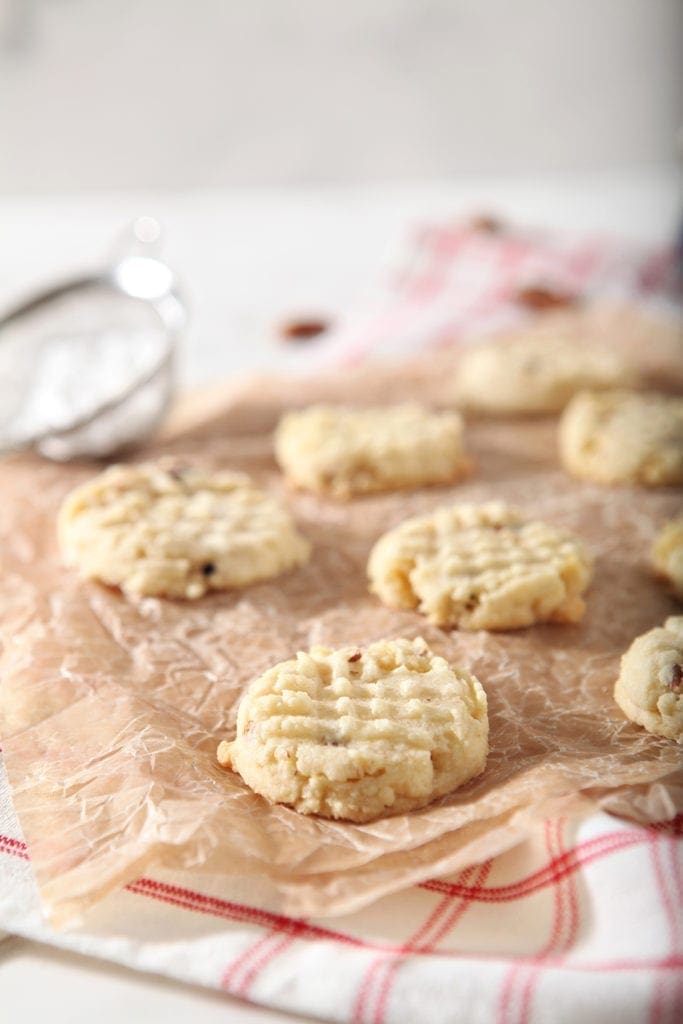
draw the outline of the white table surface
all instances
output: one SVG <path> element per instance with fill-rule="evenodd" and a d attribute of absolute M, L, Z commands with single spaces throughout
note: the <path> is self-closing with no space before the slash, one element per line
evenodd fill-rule
<path fill-rule="evenodd" d="M 0 197 L 0 303 L 22 294 L 50 274 L 64 275 L 103 259 L 113 238 L 132 219 L 145 213 L 162 221 L 166 231 L 165 255 L 180 275 L 192 304 L 192 322 L 180 357 L 181 385 L 198 385 L 233 373 L 265 368 L 294 369 L 306 367 L 306 347 L 287 346 L 277 340 L 273 325 L 290 315 L 319 314 L 332 317 L 363 294 L 407 223 L 427 217 L 453 218 L 482 210 L 498 213 L 520 223 L 575 231 L 604 232 L 651 243 L 671 239 L 683 210 L 680 179 L 675 167 L 579 177 L 506 180 L 482 179 L 461 182 L 297 190 L 241 190 L 176 193 Z M 0 939 L 0 991 L 3 1020 L 20 1016 L 26 1024 L 47 1020 L 52 1024 L 113 1024 L 122 1020 L 203 1024 L 225 1020 L 246 1024 L 304 1020 L 245 1005 L 225 996 L 110 965 L 12 937 Z"/>

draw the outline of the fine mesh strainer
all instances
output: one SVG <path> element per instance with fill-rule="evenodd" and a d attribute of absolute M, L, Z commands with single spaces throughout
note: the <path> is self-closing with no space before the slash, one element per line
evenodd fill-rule
<path fill-rule="evenodd" d="M 58 460 L 107 456 L 143 440 L 163 418 L 173 394 L 173 355 L 187 316 L 174 273 L 159 257 L 161 229 L 155 220 L 143 216 L 117 245 L 111 259 L 102 270 L 43 289 L 0 316 L 0 450 L 35 449 L 47 457 Z"/>

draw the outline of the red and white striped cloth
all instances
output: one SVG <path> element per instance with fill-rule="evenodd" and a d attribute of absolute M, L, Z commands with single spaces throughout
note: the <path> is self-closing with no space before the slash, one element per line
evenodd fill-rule
<path fill-rule="evenodd" d="M 528 286 L 544 286 L 561 293 L 616 303 L 635 299 L 652 309 L 670 313 L 680 302 L 680 272 L 673 249 L 646 250 L 609 239 L 562 236 L 535 231 L 487 232 L 466 225 L 423 225 L 412 230 L 369 293 L 317 347 L 306 348 L 307 362 L 352 365 L 370 358 L 406 356 L 447 345 L 462 338 L 473 339 L 517 324 L 527 315 L 514 296 Z"/>
<path fill-rule="evenodd" d="M 578 823 L 559 817 L 549 820 L 525 843 L 491 861 L 470 867 L 454 876 L 424 882 L 351 915 L 325 920 L 297 920 L 272 911 L 254 879 L 225 879 L 156 871 L 99 904 L 81 928 L 57 933 L 43 922 L 27 849 L 12 807 L 8 782 L 0 758 L 0 928 L 36 940 L 225 991 L 273 1007 L 328 1020 L 368 1024 L 417 1021 L 434 1024 L 463 1020 L 471 1024 L 531 1024 L 571 1022 L 673 1024 L 683 1019 L 683 818 L 647 830 L 601 813 Z M 515 318 L 510 296 L 518 286 L 539 282 L 582 292 L 669 302 L 675 293 L 673 260 L 665 255 L 630 252 L 602 242 L 569 241 L 529 235 L 490 235 L 463 228 L 424 228 L 414 235 L 404 259 L 388 271 L 373 300 L 319 346 L 320 360 L 355 362 L 369 355 L 408 353 L 465 333 L 486 332 Z"/>

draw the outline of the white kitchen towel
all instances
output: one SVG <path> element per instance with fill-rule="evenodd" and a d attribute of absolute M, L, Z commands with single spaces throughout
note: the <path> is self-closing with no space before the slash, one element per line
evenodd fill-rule
<path fill-rule="evenodd" d="M 535 836 L 507 853 L 448 878 L 432 880 L 381 900 L 362 911 L 330 920 L 297 920 L 269 910 L 253 881 L 234 879 L 227 885 L 202 875 L 156 872 L 103 901 L 80 929 L 56 933 L 43 922 L 27 850 L 7 799 L 6 777 L 0 777 L 0 922 L 11 933 L 224 991 L 274 1008 L 352 1024 L 390 1024 L 408 1021 L 525 1024 L 679 1023 L 683 1010 L 683 818 L 648 830 L 598 813 L 576 827 L 561 817 L 547 821 Z"/>
<path fill-rule="evenodd" d="M 0 928 L 40 941 L 229 992 L 272 1007 L 353 1024 L 389 1024 L 406 1021 L 517 1024 L 596 1022 L 672 1024 L 683 1019 L 683 817 L 654 828 L 643 828 L 600 813 L 577 824 L 560 816 L 547 821 L 528 841 L 492 861 L 473 866 L 452 877 L 430 880 L 382 900 L 358 913 L 324 921 L 294 919 L 273 911 L 254 879 L 217 880 L 200 874 L 153 872 L 100 904 L 80 928 L 57 933 L 43 921 L 26 847 L 12 805 L 7 778 L 0 759 Z M 569 240 L 528 233 L 494 234 L 466 226 L 436 225 L 412 232 L 402 257 L 391 265 L 368 303 L 316 346 L 317 361 L 354 363 L 370 356 L 410 353 L 513 322 L 520 312 L 512 298 L 517 288 L 536 283 L 591 295 L 644 298 L 667 306 L 676 294 L 676 267 L 671 253 L 642 253 L 602 241 Z"/>

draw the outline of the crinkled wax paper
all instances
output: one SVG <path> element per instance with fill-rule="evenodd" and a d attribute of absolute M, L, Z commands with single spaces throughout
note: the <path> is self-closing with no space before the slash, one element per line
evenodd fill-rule
<path fill-rule="evenodd" d="M 287 502 L 314 546 L 310 565 L 272 582 L 191 602 L 129 598 L 60 567 L 54 532 L 55 513 L 65 492 L 100 469 L 95 464 L 57 465 L 24 455 L 0 463 L 2 682 L 0 702 L 4 755 L 15 802 L 47 913 L 57 923 L 76 917 L 102 896 L 156 864 L 267 879 L 274 903 L 290 913 L 324 915 L 347 911 L 431 875 L 455 870 L 509 847 L 547 812 L 583 813 L 599 805 L 642 820 L 669 817 L 682 808 L 681 748 L 627 722 L 611 698 L 620 655 L 635 637 L 678 609 L 648 566 L 648 551 L 656 528 L 680 507 L 680 492 L 597 487 L 572 481 L 557 465 L 554 420 L 470 423 L 467 437 L 477 470 L 458 486 L 365 498 L 344 504 L 288 492 L 273 462 L 271 430 L 283 408 L 316 400 L 387 401 L 409 396 L 439 403 L 447 398 L 446 354 L 404 370 L 369 369 L 308 380 L 269 380 L 199 398 L 177 416 L 175 428 L 138 458 L 169 452 L 204 465 L 245 468 Z M 232 735 L 242 689 L 263 669 L 311 644 L 362 645 L 380 638 L 422 634 L 436 651 L 476 672 L 489 694 L 491 751 L 484 775 L 427 809 L 361 826 L 312 818 L 267 803 L 215 763 L 216 743 Z M 449 501 L 506 498 L 531 514 L 577 531 L 596 554 L 595 576 L 580 625 L 545 625 L 507 633 L 442 632 L 415 613 L 388 610 L 366 591 L 365 562 L 374 539 L 403 518 Z"/>

